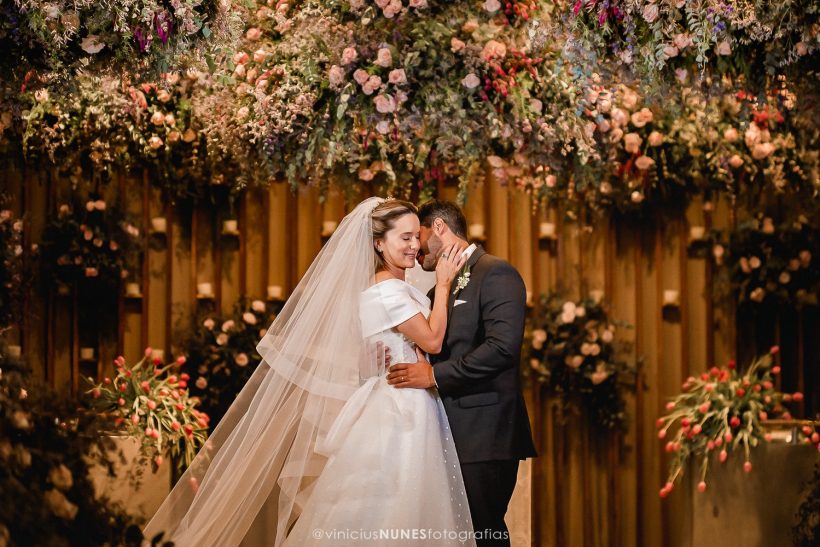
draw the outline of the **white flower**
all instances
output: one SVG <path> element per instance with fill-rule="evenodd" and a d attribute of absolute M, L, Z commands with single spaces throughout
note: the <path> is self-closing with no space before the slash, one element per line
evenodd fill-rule
<path fill-rule="evenodd" d="M 247 106 L 243 106 L 238 109 L 236 114 L 236 118 L 238 121 L 242 121 L 246 119 L 248 116 L 250 112 L 248 107 Z"/>
<path fill-rule="evenodd" d="M 35 98 L 40 104 L 49 100 L 49 94 L 48 90 L 44 89 L 40 89 L 35 92 Z"/>
<path fill-rule="evenodd" d="M 547 339 L 547 334 L 545 330 L 543 329 L 537 329 L 532 332 L 532 336 L 534 341 L 537 341 L 543 344 Z"/>
<path fill-rule="evenodd" d="M 253 325 L 257 323 L 257 321 L 256 317 L 253 313 L 249 312 L 245 312 L 242 317 L 244 322 L 250 325 Z"/>
<path fill-rule="evenodd" d="M 148 143 L 150 147 L 151 148 L 156 150 L 164 144 L 162 139 L 157 136 L 153 136 L 149 139 Z"/>
<path fill-rule="evenodd" d="M 583 356 L 579 355 L 575 355 L 575 356 L 567 359 L 569 359 L 567 363 L 570 367 L 577 369 L 578 368 L 582 365 L 584 360 Z"/>
<path fill-rule="evenodd" d="M 264 313 L 266 307 L 265 303 L 261 300 L 254 300 L 251 305 L 251 309 L 259 313 Z"/>
<path fill-rule="evenodd" d="M 215 325 L 215 321 L 211 318 L 208 318 L 203 321 L 203 326 L 207 329 L 212 331 Z"/>
<path fill-rule="evenodd" d="M 227 344 L 229 338 L 228 335 L 223 332 L 224 333 L 219 333 L 216 338 L 216 343 L 221 346 L 223 346 Z"/>
<path fill-rule="evenodd" d="M 252 27 L 247 30 L 245 35 L 248 40 L 253 41 L 257 41 L 262 35 L 262 30 L 256 27 Z"/>
<path fill-rule="evenodd" d="M 236 323 L 232 320 L 227 320 L 222 324 L 221 329 L 223 332 L 227 332 L 233 328 L 234 328 L 235 324 Z"/>
<path fill-rule="evenodd" d="M 763 220 L 763 224 L 761 230 L 764 233 L 768 234 L 772 234 L 775 232 L 775 228 L 773 220 L 771 217 L 765 217 Z"/>
<path fill-rule="evenodd" d="M 389 134 L 390 130 L 390 123 L 386 120 L 381 120 L 376 124 L 376 128 L 379 133 L 383 135 Z"/>
<path fill-rule="evenodd" d="M 499 0 L 486 0 L 483 4 L 483 9 L 489 13 L 493 13 L 499 10 L 501 7 Z"/>
<path fill-rule="evenodd" d="M 739 155 L 735 154 L 734 155 L 730 157 L 729 162 L 730 166 L 734 168 L 737 168 L 743 165 L 744 161 Z"/>
<path fill-rule="evenodd" d="M 649 123 L 653 120 L 653 114 L 649 109 L 644 107 L 639 111 L 632 114 L 631 119 L 632 124 L 639 128 L 644 126 Z"/>
<path fill-rule="evenodd" d="M 529 103 L 530 109 L 532 112 L 537 113 L 541 113 L 543 108 L 543 104 L 542 101 L 536 98 L 531 98 Z"/>
<path fill-rule="evenodd" d="M 644 196 L 641 192 L 636 190 L 631 193 L 630 198 L 633 203 L 640 203 L 644 200 Z"/>
<path fill-rule="evenodd" d="M 801 250 L 799 254 L 799 258 L 802 266 L 807 268 L 811 263 L 812 255 L 809 250 Z"/>
<path fill-rule="evenodd" d="M 81 48 L 87 53 L 91 54 L 95 54 L 105 48 L 105 43 L 99 41 L 99 36 L 93 34 L 89 34 L 82 40 L 81 44 Z"/>
<path fill-rule="evenodd" d="M 659 12 L 659 7 L 654 3 L 650 3 L 645 5 L 643 11 L 643 17 L 648 23 L 652 23 L 657 19 Z"/>
<path fill-rule="evenodd" d="M 260 64 L 264 62 L 267 57 L 267 53 L 265 49 L 264 48 L 260 48 L 253 53 L 253 58 L 254 62 Z"/>
<path fill-rule="evenodd" d="M 165 120 L 165 116 L 162 112 L 158 111 L 155 111 L 152 115 L 150 120 L 152 124 L 158 126 L 164 124 Z"/>
<path fill-rule="evenodd" d="M 619 127 L 625 125 L 629 119 L 629 115 L 623 109 L 617 108 L 612 109 L 611 118 L 612 122 L 615 127 Z"/>
<path fill-rule="evenodd" d="M 778 279 L 781 284 L 788 284 L 791 278 L 789 273 L 785 271 L 780 274 L 780 275 Z"/>
<path fill-rule="evenodd" d="M 749 260 L 749 264 L 752 269 L 756 269 L 760 267 L 762 263 L 760 258 L 756 256 L 752 256 Z"/>
<path fill-rule="evenodd" d="M 457 53 L 465 48 L 466 44 L 461 40 L 455 37 L 451 37 L 451 50 L 453 53 Z"/>
<path fill-rule="evenodd" d="M 378 50 L 376 64 L 386 68 L 392 66 L 393 62 L 392 55 L 390 49 L 386 48 L 381 48 Z"/>
<path fill-rule="evenodd" d="M 480 83 L 480 79 L 475 73 L 470 73 L 462 79 L 462 84 L 465 88 L 469 89 L 473 89 L 477 87 Z"/>
<path fill-rule="evenodd" d="M 208 383 L 206 378 L 203 376 L 199 376 L 195 384 L 198 389 L 203 390 L 207 387 Z"/>
<path fill-rule="evenodd" d="M 677 68 L 679 69 L 675 69 L 675 78 L 681 83 L 685 83 L 688 78 L 688 71 L 684 68 Z"/>
<path fill-rule="evenodd" d="M 724 139 L 728 142 L 735 142 L 739 138 L 739 134 L 736 128 L 730 127 L 725 130 L 723 134 Z"/>
<path fill-rule="evenodd" d="M 567 313 L 572 313 L 574 317 L 577 307 L 575 303 L 571 301 L 566 301 L 562 306 L 562 312 Z"/>
<path fill-rule="evenodd" d="M 613 341 L 614 335 L 612 331 L 608 329 L 605 329 L 601 334 L 601 340 L 605 343 L 610 343 Z"/>
<path fill-rule="evenodd" d="M 638 93 L 626 86 L 622 86 L 622 95 L 621 102 L 624 107 L 629 110 L 633 109 L 637 104 L 639 97 Z"/>
<path fill-rule="evenodd" d="M 762 287 L 758 287 L 751 291 L 749 296 L 750 300 L 754 301 L 759 303 L 762 302 L 765 297 L 765 291 Z"/>
<path fill-rule="evenodd" d="M 238 366 L 243 367 L 247 365 L 249 361 L 248 356 L 244 353 L 238 353 L 235 358 L 235 362 Z"/>
<path fill-rule="evenodd" d="M 673 41 L 675 45 L 678 49 L 683 49 L 692 45 L 693 41 L 691 37 L 688 33 L 680 33 L 675 36 Z"/>

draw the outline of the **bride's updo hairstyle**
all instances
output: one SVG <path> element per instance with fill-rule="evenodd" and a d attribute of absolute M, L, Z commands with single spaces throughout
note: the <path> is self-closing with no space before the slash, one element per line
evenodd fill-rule
<path fill-rule="evenodd" d="M 394 199 L 389 199 L 375 207 L 371 215 L 372 223 L 371 221 L 374 245 L 375 271 L 379 271 L 385 268 L 386 264 L 380 252 L 375 249 L 375 241 L 384 238 L 389 230 L 394 228 L 396 220 L 408 214 L 418 215 L 418 211 L 415 205 L 406 201 Z"/>

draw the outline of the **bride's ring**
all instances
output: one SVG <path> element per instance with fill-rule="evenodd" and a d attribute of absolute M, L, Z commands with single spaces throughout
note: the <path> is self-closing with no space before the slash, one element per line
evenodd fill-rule
<path fill-rule="evenodd" d="M 402 382 L 406 381 L 406 377 L 402 376 L 401 379 Z"/>

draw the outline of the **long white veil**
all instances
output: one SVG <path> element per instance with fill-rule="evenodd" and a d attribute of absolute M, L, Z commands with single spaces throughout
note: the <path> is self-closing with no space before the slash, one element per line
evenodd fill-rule
<path fill-rule="evenodd" d="M 380 364 L 376 350 L 365 346 L 359 319 L 359 294 L 372 283 L 375 267 L 372 240 L 371 213 L 384 199 L 368 198 L 346 216 L 308 270 L 256 349 L 264 359 L 218 425 L 143 532 L 149 540 L 161 531 L 178 545 L 239 545 L 265 505 L 266 513 L 275 515 L 276 523 L 269 522 L 271 536 L 265 538 L 265 545 L 279 545 L 299 513 L 327 459 L 314 449 L 322 440 L 344 404 L 360 384 L 360 379 L 376 375 Z"/>

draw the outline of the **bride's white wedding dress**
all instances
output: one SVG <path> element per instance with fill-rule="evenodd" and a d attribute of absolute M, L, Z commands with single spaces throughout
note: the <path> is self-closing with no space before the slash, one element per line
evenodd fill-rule
<path fill-rule="evenodd" d="M 397 389 L 387 383 L 385 370 L 365 380 L 345 404 L 317 451 L 327 456 L 328 460 L 301 513 L 285 541 L 285 545 L 474 545 L 471 520 L 459 464 L 444 408 L 435 389 Z M 368 343 L 380 343 L 389 348 L 392 363 L 411 363 L 417 361 L 414 344 L 394 328 L 419 313 L 430 316 L 430 301 L 426 296 L 403 280 L 391 279 L 372 285 L 360 295 L 360 317 L 363 333 Z"/>

